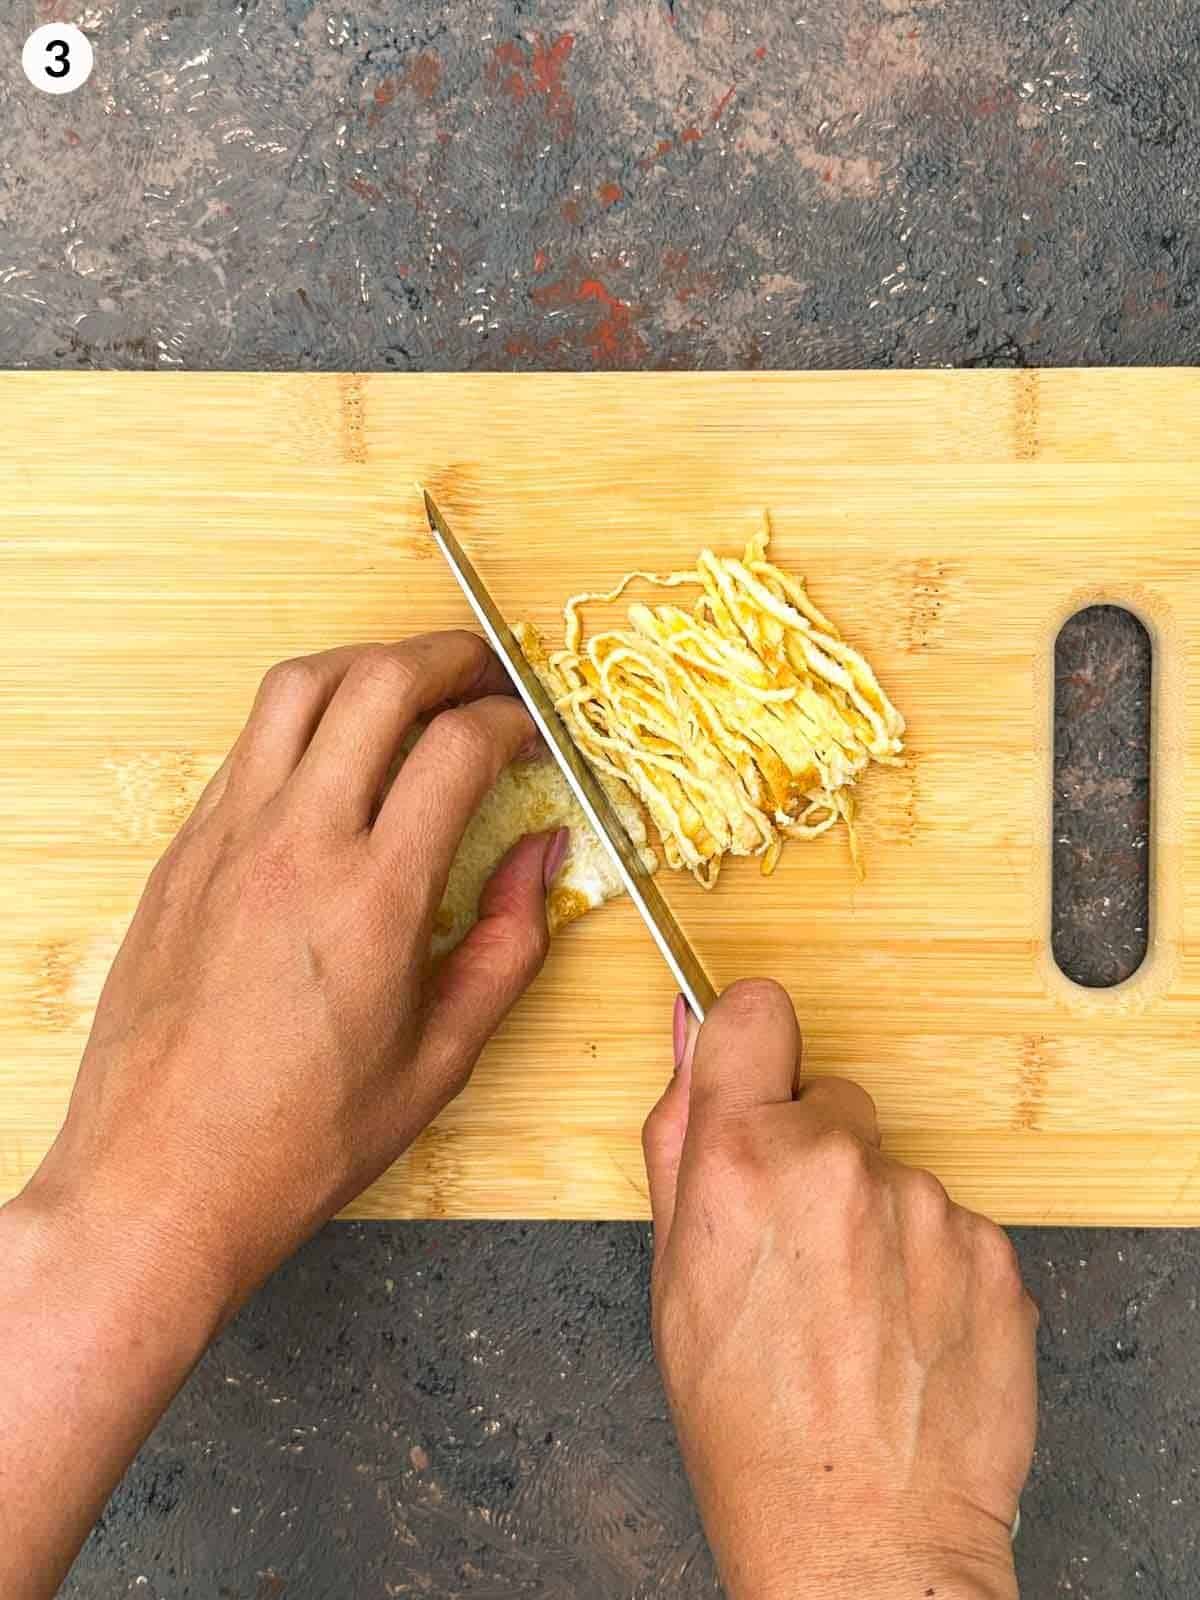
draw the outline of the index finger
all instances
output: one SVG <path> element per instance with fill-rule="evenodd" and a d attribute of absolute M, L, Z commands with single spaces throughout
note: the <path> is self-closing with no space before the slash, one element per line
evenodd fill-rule
<path fill-rule="evenodd" d="M 520 700 L 507 695 L 495 695 L 439 713 L 424 729 L 399 771 L 370 833 L 372 849 L 390 866 L 400 862 L 411 888 L 415 890 L 430 916 L 443 896 L 452 862 L 472 817 L 505 766 L 536 743 L 536 727 Z"/>
<path fill-rule="evenodd" d="M 509 676 L 483 639 L 462 629 L 416 636 L 390 646 L 367 647 L 350 658 L 291 781 L 292 796 L 307 801 L 336 824 L 354 831 L 369 826 L 383 785 L 405 738 L 419 718 L 447 701 L 472 701 L 510 690 Z"/>

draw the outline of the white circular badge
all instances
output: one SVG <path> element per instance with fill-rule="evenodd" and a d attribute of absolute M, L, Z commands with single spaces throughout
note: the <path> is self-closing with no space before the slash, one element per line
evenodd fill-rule
<path fill-rule="evenodd" d="M 37 28 L 28 37 L 23 48 L 22 65 L 27 78 L 37 89 L 56 95 L 71 93 L 81 87 L 91 75 L 94 63 L 94 53 L 90 41 L 79 27 L 64 23 L 48 23 Z"/>

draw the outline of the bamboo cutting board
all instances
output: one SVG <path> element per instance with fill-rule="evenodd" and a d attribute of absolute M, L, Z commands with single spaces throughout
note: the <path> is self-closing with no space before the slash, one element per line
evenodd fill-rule
<path fill-rule="evenodd" d="M 934 1168 L 957 1197 L 1008 1222 L 1163 1223 L 1200 1220 L 1200 1009 L 1197 662 L 1200 645 L 1200 377 L 1164 372 L 512 376 L 10 375 L 0 377 L 0 743 L 0 1193 L 12 1193 L 33 1169 L 60 1121 L 102 977 L 147 872 L 238 730 L 261 674 L 278 657 L 467 622 L 466 607 L 424 532 L 415 480 L 431 486 L 507 612 L 552 631 L 562 597 L 641 565 L 687 565 L 702 544 L 739 547 L 760 506 L 772 510 L 778 563 L 808 577 L 813 596 L 872 660 L 910 725 L 908 766 L 872 772 L 861 791 L 866 881 L 855 881 L 840 834 L 788 848 L 774 877 L 734 862 L 712 896 L 674 875 L 665 888 L 718 983 L 766 971 L 788 984 L 804 1023 L 808 1069 L 855 1074 L 877 1098 L 888 1149 Z M 355 1209 L 358 1216 L 645 1217 L 639 1127 L 668 1076 L 672 986 L 632 908 L 621 902 L 565 930 L 539 982 L 489 1051 L 468 1091 Z M 1060 622 L 1101 597 L 1132 605 L 1150 627 L 1155 648 L 1153 948 L 1136 978 L 1113 992 L 1083 992 L 1059 975 L 1048 952 L 1052 642 Z"/>

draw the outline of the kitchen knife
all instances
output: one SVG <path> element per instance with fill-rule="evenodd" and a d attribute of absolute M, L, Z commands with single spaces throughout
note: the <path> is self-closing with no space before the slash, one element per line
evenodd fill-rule
<path fill-rule="evenodd" d="M 430 530 L 491 644 L 502 662 L 591 826 L 609 852 L 626 889 L 645 922 L 694 1016 L 702 1022 L 717 993 L 652 877 L 604 789 L 572 739 L 547 692 L 428 491 L 423 494 Z"/>

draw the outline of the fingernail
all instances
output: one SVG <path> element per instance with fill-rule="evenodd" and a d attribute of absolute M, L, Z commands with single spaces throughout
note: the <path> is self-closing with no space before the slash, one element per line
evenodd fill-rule
<path fill-rule="evenodd" d="M 570 840 L 569 828 L 564 827 L 557 830 L 548 848 L 544 858 L 543 873 L 545 891 L 549 891 L 553 880 L 562 866 L 568 851 Z"/>
<path fill-rule="evenodd" d="M 675 1000 L 673 1016 L 673 1038 L 674 1068 L 677 1073 L 683 1063 L 687 1045 L 687 1007 L 683 996 L 679 993 Z"/>

